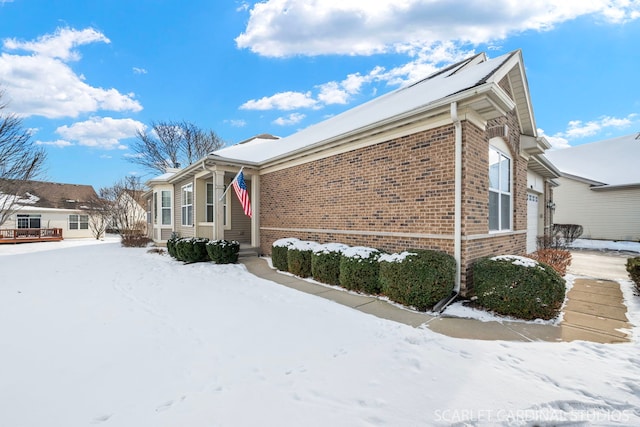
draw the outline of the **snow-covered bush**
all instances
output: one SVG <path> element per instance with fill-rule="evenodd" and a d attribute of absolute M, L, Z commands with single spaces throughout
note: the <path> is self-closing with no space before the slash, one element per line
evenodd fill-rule
<path fill-rule="evenodd" d="M 453 290 L 455 282 L 456 263 L 454 257 L 440 251 L 424 250 L 413 250 L 396 254 L 386 254 L 379 257 L 380 269 L 379 278 L 382 289 L 382 293 L 389 297 L 392 301 L 424 311 L 434 306 L 437 302 L 451 294 Z"/>
<path fill-rule="evenodd" d="M 379 274 L 379 266 L 378 259 L 381 253 L 376 249 L 365 247 L 350 247 L 342 252 L 340 263 L 340 285 L 351 290 L 373 294 L 378 294 L 380 291 Z"/>
<path fill-rule="evenodd" d="M 473 278 L 474 288 L 478 303 L 485 308 L 499 314 L 506 315 L 528 320 L 537 319 L 550 319 L 557 316 L 565 297 L 566 288 L 564 280 L 552 267 L 529 258 L 512 255 L 506 255 L 497 257 L 481 259 L 473 265 Z"/>
<path fill-rule="evenodd" d="M 640 289 L 640 257 L 628 258 L 626 264 L 626 268 L 631 278 L 634 282 L 639 291 Z"/>
<path fill-rule="evenodd" d="M 289 272 L 297 276 L 305 278 L 311 276 L 312 272 L 311 265 L 311 257 L 313 249 L 319 244 L 311 241 L 298 241 L 292 243 L 288 248 L 287 256 L 288 262 L 288 268 Z"/>
<path fill-rule="evenodd" d="M 175 245 L 176 259 L 189 263 L 210 261 L 206 246 L 208 239 L 204 238 L 197 238 L 182 238 L 177 241 Z"/>
<path fill-rule="evenodd" d="M 566 250 L 554 249 L 540 249 L 530 255 L 531 258 L 549 265 L 555 269 L 561 276 L 565 276 L 567 267 L 571 264 L 572 256 L 570 252 Z"/>
<path fill-rule="evenodd" d="M 228 240 L 212 240 L 206 243 L 206 249 L 210 259 L 217 264 L 223 264 L 236 263 L 238 259 L 240 244 L 238 241 Z"/>
<path fill-rule="evenodd" d="M 337 286 L 340 285 L 339 279 L 340 273 L 340 261 L 342 252 L 350 247 L 340 243 L 328 243 L 326 244 L 318 245 L 313 251 L 311 257 L 311 261 L 312 277 L 316 280 L 320 282 Z"/>
<path fill-rule="evenodd" d="M 176 233 L 172 233 L 171 237 L 167 240 L 167 251 L 171 257 L 176 258 L 177 258 L 176 245 L 177 241 L 181 239 L 180 238 Z"/>
<path fill-rule="evenodd" d="M 271 257 L 273 266 L 281 271 L 288 271 L 288 249 L 290 245 L 300 240 L 296 238 L 284 238 L 275 241 L 272 245 L 272 252 Z"/>

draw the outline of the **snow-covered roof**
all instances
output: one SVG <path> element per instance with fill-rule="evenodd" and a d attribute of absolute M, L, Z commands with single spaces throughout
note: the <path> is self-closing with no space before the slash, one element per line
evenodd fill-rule
<path fill-rule="evenodd" d="M 640 168 L 638 168 L 638 159 L 640 159 L 640 133 L 634 133 L 629 135 L 554 151 L 549 151 L 544 154 L 563 174 L 571 175 L 613 186 L 636 184 L 640 184 Z"/>
<path fill-rule="evenodd" d="M 17 188 L 20 194 L 7 194 L 0 191 L 0 207 L 15 203 L 17 206 L 47 209 L 84 209 L 86 204 L 97 197 L 95 190 L 91 185 L 85 185 L 71 184 L 37 181 L 25 181 L 18 184 L 14 183 L 6 186 L 9 188 Z M 7 181 L 9 184 L 13 181 Z"/>
<path fill-rule="evenodd" d="M 238 144 L 215 151 L 213 156 L 255 163 L 261 163 L 347 134 L 404 114 L 426 108 L 454 95 L 483 84 L 509 59 L 515 54 L 514 52 L 488 60 L 484 54 L 474 56 L 451 66 L 413 84 L 391 92 L 284 138 L 275 140 L 257 138 L 242 144 Z"/>

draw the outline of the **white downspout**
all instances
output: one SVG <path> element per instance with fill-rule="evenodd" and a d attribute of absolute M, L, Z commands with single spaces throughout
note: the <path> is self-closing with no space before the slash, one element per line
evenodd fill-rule
<path fill-rule="evenodd" d="M 454 148 L 455 163 L 454 164 L 454 177 L 455 181 L 454 188 L 454 256 L 456 264 L 456 268 L 454 288 L 451 294 L 440 301 L 434 306 L 433 310 L 437 312 L 441 312 L 452 302 L 456 299 L 459 294 L 461 286 L 461 246 L 462 234 L 461 230 L 462 220 L 461 208 L 462 202 L 462 131 L 457 109 L 457 102 L 452 102 L 450 110 L 452 119 L 454 126 L 455 139 Z"/>
<path fill-rule="evenodd" d="M 461 287 L 461 247 L 462 233 L 461 229 L 462 223 L 462 215 L 461 210 L 462 206 L 462 134 L 461 123 L 458 114 L 456 102 L 451 102 L 451 115 L 455 131 L 455 185 L 454 190 L 455 194 L 454 223 L 454 256 L 456 263 L 456 272 L 454 290 L 455 294 L 458 295 Z"/>

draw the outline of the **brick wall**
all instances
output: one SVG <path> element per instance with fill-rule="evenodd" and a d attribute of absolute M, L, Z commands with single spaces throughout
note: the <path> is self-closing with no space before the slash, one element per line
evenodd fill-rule
<path fill-rule="evenodd" d="M 414 248 L 437 249 L 453 254 L 454 212 L 454 126 L 448 125 L 267 174 L 261 176 L 261 252 L 270 255 L 272 241 L 286 237 L 296 237 L 322 243 L 333 242 L 374 247 L 388 251 L 398 251 Z M 463 286 L 471 287 L 471 280 L 466 280 L 465 273 L 473 261 L 484 256 L 509 253 L 522 254 L 526 251 L 526 234 L 488 235 L 488 137 L 484 131 L 467 121 L 463 121 L 463 183 L 462 228 L 463 236 L 483 236 L 478 239 L 462 241 Z M 527 201 L 526 196 L 526 161 L 519 156 L 519 127 L 514 113 L 491 121 L 490 126 L 508 124 L 510 134 L 507 139 L 512 151 L 514 190 L 513 198 L 514 230 L 526 230 Z M 386 233 L 438 235 L 427 237 L 383 235 Z M 269 230 L 273 228 L 327 230 L 312 231 Z"/>

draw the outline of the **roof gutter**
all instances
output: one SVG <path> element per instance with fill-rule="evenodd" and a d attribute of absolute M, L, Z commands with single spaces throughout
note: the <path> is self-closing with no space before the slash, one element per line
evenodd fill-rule
<path fill-rule="evenodd" d="M 434 311 L 441 313 L 448 305 L 456 299 L 460 292 L 461 286 L 461 252 L 462 234 L 461 230 L 462 220 L 461 208 L 462 202 L 462 133 L 461 122 L 458 116 L 457 102 L 453 101 L 450 107 L 451 118 L 454 124 L 455 138 L 455 157 L 454 172 L 455 176 L 454 193 L 454 256 L 456 264 L 456 268 L 454 288 L 450 295 L 439 301 L 434 307 Z"/>

